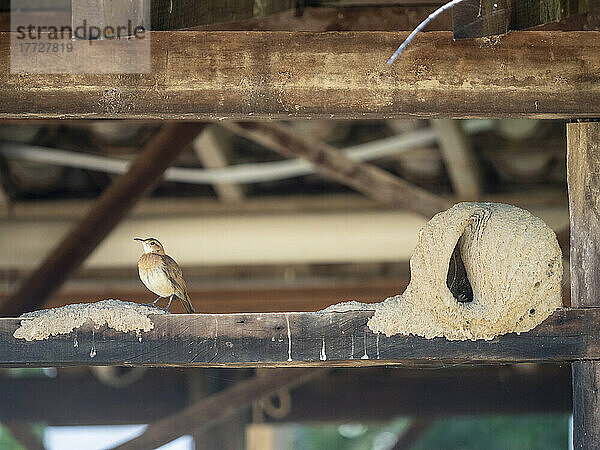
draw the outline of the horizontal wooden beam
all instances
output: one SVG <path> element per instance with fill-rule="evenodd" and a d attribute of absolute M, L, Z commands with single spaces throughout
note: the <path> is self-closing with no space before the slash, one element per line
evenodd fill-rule
<path fill-rule="evenodd" d="M 339 32 L 323 33 L 281 32 L 221 32 L 178 31 L 152 33 L 151 74 L 11 74 L 9 60 L 9 33 L 0 33 L 0 118 L 39 118 L 232 119 L 297 118 L 486 117 L 583 118 L 600 116 L 600 32 L 514 32 L 496 39 L 453 41 L 450 31 L 421 33 L 397 62 L 387 66 L 386 60 L 408 34 L 391 32 Z M 75 42 L 78 57 L 86 58 L 86 42 Z"/>
<path fill-rule="evenodd" d="M 571 412 L 570 371 L 568 365 L 535 364 L 535 365 L 458 367 L 435 370 L 396 368 L 392 370 L 380 369 L 340 370 L 291 392 L 292 407 L 288 415 L 281 422 L 313 421 L 322 422 L 342 421 L 346 422 L 384 420 L 401 416 L 424 417 L 475 414 L 513 414 Z M 266 417 L 268 421 L 279 422 L 275 419 Z"/>
<path fill-rule="evenodd" d="M 366 325 L 372 311 L 358 311 L 339 313 L 273 313 L 169 315 L 153 315 L 154 329 L 138 337 L 135 333 L 125 334 L 109 329 L 96 329 L 87 325 L 68 335 L 59 335 L 46 340 L 29 342 L 12 337 L 21 320 L 13 318 L 0 318 L 0 367 L 33 367 L 98 365 L 232 367 L 254 367 L 277 366 L 354 367 L 380 365 L 468 363 L 491 363 L 595 360 L 600 358 L 600 308 L 560 309 L 534 330 L 520 335 L 508 334 L 489 341 L 449 341 L 443 338 L 429 339 L 411 336 L 386 337 L 372 333 Z"/>
<path fill-rule="evenodd" d="M 248 212 L 237 214 L 192 213 L 188 214 L 162 214 L 159 201 L 154 213 L 127 218 L 107 237 L 85 263 L 87 268 L 134 267 L 141 250 L 131 239 L 137 235 L 158 236 L 168 252 L 182 267 L 198 265 L 209 266 L 240 265 L 362 263 L 407 261 L 411 256 L 421 228 L 427 221 L 413 213 L 397 210 L 341 210 L 305 212 Z M 25 217 L 21 219 L 0 220 L 0 269 L 29 269 L 36 266 L 74 224 L 73 218 L 57 218 Z M 566 204 L 561 206 L 529 207 L 530 211 L 556 230 L 562 229 L 570 223 Z"/>
<path fill-rule="evenodd" d="M 358 193 L 337 194 L 327 193 L 327 194 L 271 196 L 262 196 L 248 197 L 240 204 L 227 204 L 213 198 L 195 197 L 147 197 L 140 200 L 129 214 L 129 217 L 146 219 L 158 216 L 162 217 L 200 215 L 218 215 L 240 213 L 289 213 L 371 211 L 390 209 Z M 81 217 L 94 201 L 83 199 L 20 200 L 14 199 L 11 205 L 11 220 L 22 220 L 31 219 L 40 220 L 50 218 L 68 220 Z M 483 197 L 483 201 L 506 203 L 526 209 L 535 209 L 539 211 L 546 208 L 567 207 L 568 201 L 565 189 L 545 188 L 520 192 L 488 193 Z M 23 123 L 29 121 L 2 121 L 6 123 Z M 44 120 L 48 125 L 53 120 Z M 444 197 L 452 201 L 454 197 Z"/>
<path fill-rule="evenodd" d="M 400 416 L 437 416 L 472 414 L 516 414 L 562 412 L 571 412 L 570 366 L 549 364 L 498 366 L 457 367 L 432 370 L 398 368 L 392 371 L 384 368 L 337 369 L 329 374 L 291 391 L 291 409 L 285 417 L 276 420 L 265 413 L 265 421 L 278 423 L 293 422 L 387 421 Z M 15 421 L 40 422 L 55 426 L 129 424 L 153 422 L 188 406 L 193 394 L 189 370 L 149 369 L 141 379 L 124 388 L 107 386 L 86 371 L 78 375 L 60 369 L 56 378 L 39 377 L 0 377 L 0 398 L 12 407 L 0 409 L 0 422 Z M 227 371 L 200 371 L 191 368 L 197 376 L 228 380 L 232 375 Z"/>

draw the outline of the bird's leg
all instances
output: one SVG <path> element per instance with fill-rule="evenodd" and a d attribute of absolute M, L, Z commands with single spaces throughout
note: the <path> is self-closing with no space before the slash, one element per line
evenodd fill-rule
<path fill-rule="evenodd" d="M 173 293 L 169 298 L 168 304 L 166 305 L 165 309 L 168 311 L 172 302 L 174 295 Z"/>
<path fill-rule="evenodd" d="M 160 297 L 160 296 L 151 303 L 142 303 L 142 305 L 147 306 L 158 308 L 161 308 L 155 304 L 163 297 Z"/>

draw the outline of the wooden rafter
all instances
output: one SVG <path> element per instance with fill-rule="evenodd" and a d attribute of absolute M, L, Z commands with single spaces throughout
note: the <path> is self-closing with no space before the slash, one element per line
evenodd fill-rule
<path fill-rule="evenodd" d="M 476 201 L 480 198 L 481 190 L 482 174 L 469 139 L 461 128 L 459 122 L 448 119 L 435 119 L 430 121 L 432 127 L 436 132 L 439 147 L 455 194 L 458 199 L 464 201 Z"/>
<path fill-rule="evenodd" d="M 250 139 L 282 154 L 288 156 L 303 158 L 313 164 L 315 171 L 353 188 L 362 193 L 388 206 L 404 208 L 430 218 L 435 214 L 451 206 L 450 202 L 391 174 L 373 165 L 354 161 L 338 150 L 321 141 L 304 135 L 283 125 L 269 122 L 231 122 L 222 124 L 240 135 Z"/>
<path fill-rule="evenodd" d="M 198 158 L 205 168 L 220 168 L 228 166 L 225 152 L 230 144 L 224 130 L 220 129 L 214 125 L 204 129 L 193 142 L 192 146 Z M 229 183 L 218 183 L 213 185 L 219 199 L 224 202 L 237 203 L 241 202 L 244 198 L 244 191 L 240 185 Z"/>
<path fill-rule="evenodd" d="M 183 32 L 152 32 L 152 71 L 148 74 L 11 74 L 9 60 L 9 33 L 0 33 L 0 118 L 62 118 L 208 119 L 313 118 L 318 117 L 355 119 L 405 117 L 509 117 L 586 118 L 600 116 L 600 93 L 598 78 L 600 71 L 600 32 L 514 32 L 495 40 L 486 39 L 453 41 L 451 32 L 421 33 L 398 61 L 390 66 L 385 61 L 408 34 L 393 32 L 304 33 L 298 32 Z M 77 52 L 85 59 L 87 43 L 83 42 Z"/>

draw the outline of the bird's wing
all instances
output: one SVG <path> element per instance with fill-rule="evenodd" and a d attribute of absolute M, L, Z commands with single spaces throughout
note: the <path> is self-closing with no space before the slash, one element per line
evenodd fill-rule
<path fill-rule="evenodd" d="M 175 295 L 181 298 L 185 298 L 187 289 L 185 282 L 182 275 L 182 271 L 174 259 L 167 255 L 160 255 L 163 263 L 163 268 L 164 272 L 175 288 Z"/>

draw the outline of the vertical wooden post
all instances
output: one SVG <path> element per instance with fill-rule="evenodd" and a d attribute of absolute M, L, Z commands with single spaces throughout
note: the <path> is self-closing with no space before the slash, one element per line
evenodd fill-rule
<path fill-rule="evenodd" d="M 600 122 L 587 122 L 567 124 L 567 175 L 569 194 L 571 237 L 571 294 L 573 306 L 600 307 Z M 600 362 L 579 361 L 572 364 L 573 394 L 573 445 L 575 449 L 600 449 Z"/>
<path fill-rule="evenodd" d="M 225 130 L 215 125 L 209 125 L 198 136 L 193 142 L 192 146 L 198 158 L 205 168 L 221 168 L 228 166 L 225 151 L 231 147 L 231 140 Z M 243 201 L 244 197 L 244 193 L 242 187 L 238 185 L 229 183 L 215 183 L 213 187 L 219 199 L 225 202 L 235 203 Z"/>

